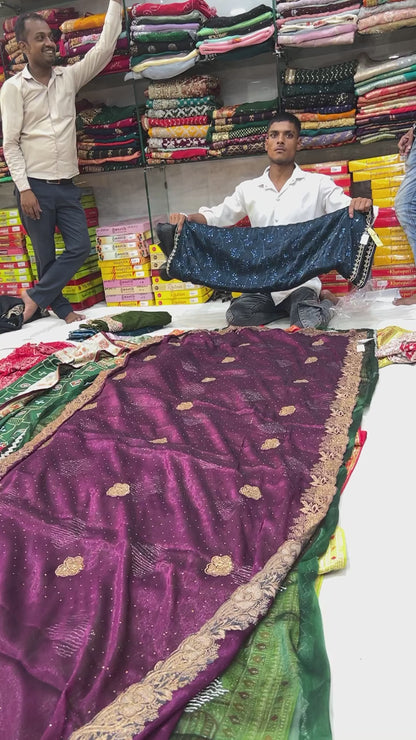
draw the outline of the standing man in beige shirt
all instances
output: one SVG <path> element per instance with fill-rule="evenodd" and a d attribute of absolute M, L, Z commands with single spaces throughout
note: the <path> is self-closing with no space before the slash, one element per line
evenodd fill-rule
<path fill-rule="evenodd" d="M 17 40 L 28 61 L 26 67 L 3 85 L 0 96 L 4 153 L 13 181 L 23 224 L 31 239 L 35 254 L 39 281 L 35 287 L 23 292 L 24 310 L 24 322 L 33 319 L 39 309 L 51 307 L 58 317 L 70 323 L 85 317 L 74 312 L 71 305 L 63 295 L 62 290 L 90 254 L 90 241 L 85 214 L 80 202 L 80 191 L 71 180 L 79 173 L 76 150 L 75 99 L 77 92 L 109 63 L 122 27 L 122 0 L 110 0 L 103 29 L 99 40 L 80 62 L 68 67 L 55 67 L 56 46 L 49 26 L 41 16 L 32 12 L 21 13 L 16 23 L 15 31 Z M 55 226 L 61 231 L 65 246 L 64 252 L 56 258 L 54 240 Z"/>

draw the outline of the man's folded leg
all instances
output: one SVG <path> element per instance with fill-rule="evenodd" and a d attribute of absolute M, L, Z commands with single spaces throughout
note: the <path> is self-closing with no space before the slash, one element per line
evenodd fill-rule
<path fill-rule="evenodd" d="M 292 292 L 282 303 L 281 308 L 287 311 L 291 325 L 303 328 L 326 328 L 333 314 L 333 302 L 328 299 L 321 300 L 317 293 L 310 288 L 304 287 L 300 287 Z"/>
<path fill-rule="evenodd" d="M 229 325 L 240 326 L 258 326 L 270 323 L 288 314 L 281 311 L 279 306 L 275 305 L 270 293 L 252 293 L 242 295 L 233 299 L 226 313 L 226 320 Z"/>

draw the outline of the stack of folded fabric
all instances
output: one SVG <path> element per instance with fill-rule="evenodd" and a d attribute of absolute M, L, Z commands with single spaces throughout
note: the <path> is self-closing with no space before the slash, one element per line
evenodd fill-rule
<path fill-rule="evenodd" d="M 273 38 L 275 31 L 273 12 L 271 7 L 261 4 L 246 12 L 230 16 L 212 17 L 207 19 L 197 34 L 197 49 L 202 58 L 206 57 L 213 59 L 219 55 L 226 55 L 226 59 L 244 58 L 273 49 Z"/>
<path fill-rule="evenodd" d="M 4 39 L 0 39 L 0 89 L 5 80 L 5 74 L 4 53 Z"/>
<path fill-rule="evenodd" d="M 72 64 L 82 59 L 89 50 L 95 46 L 101 34 L 105 19 L 105 13 L 89 15 L 68 20 L 61 24 L 60 29 L 62 35 L 60 41 L 60 53 L 65 60 L 67 64 Z M 129 62 L 128 39 L 125 27 L 125 20 L 123 20 L 123 26 L 122 31 L 117 42 L 113 57 L 109 63 L 99 74 L 103 75 L 127 71 L 129 67 Z"/>
<path fill-rule="evenodd" d="M 172 78 L 194 66 L 199 57 L 198 52 L 195 47 L 197 31 L 205 20 L 216 14 L 216 10 L 209 7 L 205 0 L 188 0 L 184 2 L 179 2 L 157 5 L 152 3 L 134 4 L 130 10 L 132 16 L 130 29 L 131 45 L 131 58 L 130 62 L 131 76 L 135 78 L 164 79 Z"/>
<path fill-rule="evenodd" d="M 301 120 L 301 143 L 303 149 L 325 148 L 352 142 L 355 138 L 355 112 L 354 74 L 357 64 L 355 60 L 334 65 L 310 69 L 301 69 L 287 68 L 283 74 L 283 102 L 285 110 L 294 113 Z"/>
<path fill-rule="evenodd" d="M 206 75 L 199 75 L 167 82 L 151 83 L 145 93 L 147 97 L 146 114 L 142 119 L 149 137 L 146 149 L 146 159 L 148 164 L 171 163 L 177 161 L 194 161 L 204 159 L 208 156 L 210 126 L 214 109 L 218 106 L 219 82 L 217 78 Z"/>
<path fill-rule="evenodd" d="M 90 186 L 81 189 L 81 204 L 85 212 L 91 245 L 91 251 L 84 263 L 64 288 L 63 293 L 71 303 L 75 310 L 80 310 L 96 304 L 104 299 L 103 285 L 98 262 L 98 256 L 96 248 L 96 230 L 98 223 L 98 211 L 93 190 Z M 27 235 L 26 243 L 35 279 L 37 278 L 37 271 L 33 247 L 30 239 Z M 55 250 L 57 255 L 63 252 L 65 247 L 61 233 L 57 231 L 55 235 Z"/>
<path fill-rule="evenodd" d="M 397 190 L 404 176 L 405 164 L 398 153 L 394 154 L 350 161 L 349 168 L 355 184 L 369 187 L 374 204 L 380 207 L 373 227 L 380 241 L 376 248 L 372 270 L 372 286 L 377 289 L 390 288 L 398 288 L 403 296 L 414 292 L 416 285 L 416 268 L 414 262 L 414 256 L 405 233 L 398 222 L 394 207 L 394 201 Z"/>
<path fill-rule="evenodd" d="M 215 157 L 236 156 L 250 154 L 256 154 L 264 152 L 264 144 L 267 131 L 268 123 L 278 112 L 277 99 L 253 102 L 219 108 L 213 112 L 213 126 L 211 136 L 211 146 L 209 150 L 209 155 Z"/>
<path fill-rule="evenodd" d="M 357 139 L 363 144 L 386 139 L 396 139 L 406 132 L 415 120 L 416 102 L 416 54 L 394 57 L 379 61 L 373 61 L 364 55 L 360 57 L 358 66 L 354 76 L 355 86 L 355 91 L 358 97 L 356 121 L 357 125 Z"/>
<path fill-rule="evenodd" d="M 19 214 L 17 208 L 0 209 L 0 295 L 8 295 L 17 296 L 22 290 L 33 287 L 33 275 L 26 244 L 26 239 L 24 227 L 22 226 Z"/>
<path fill-rule="evenodd" d="M 415 26 L 416 24 L 416 4 L 414 0 L 373 0 L 363 0 L 362 6 L 359 10 L 357 31 L 361 34 L 374 34 L 388 32 L 401 28 Z"/>
<path fill-rule="evenodd" d="M 278 44 L 288 46 L 323 46 L 353 43 L 357 24 L 358 14 L 361 2 L 352 0 L 290 0 L 286 2 L 278 2 L 277 7 L 278 17 L 276 23 L 278 31 Z"/>
<path fill-rule="evenodd" d="M 23 69 L 25 65 L 25 59 L 18 45 L 14 31 L 17 16 L 11 18 L 7 18 L 3 23 L 5 47 L 8 63 L 8 70 L 11 74 L 15 74 Z M 44 18 L 52 30 L 55 41 L 58 43 L 61 35 L 60 28 L 61 24 L 70 19 L 76 18 L 79 14 L 73 7 L 66 8 L 51 8 L 44 10 L 36 10 L 36 12 Z M 60 65 L 63 61 L 57 49 L 57 56 L 56 63 Z"/>
<path fill-rule="evenodd" d="M 77 108 L 78 112 L 76 121 L 77 127 L 77 149 L 80 172 L 87 173 L 129 169 L 141 165 L 141 151 L 139 125 L 135 106 L 119 106 L 93 105 L 87 101 L 81 101 Z"/>

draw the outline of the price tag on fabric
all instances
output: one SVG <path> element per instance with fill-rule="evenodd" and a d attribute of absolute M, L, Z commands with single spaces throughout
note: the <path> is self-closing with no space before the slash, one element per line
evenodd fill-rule
<path fill-rule="evenodd" d="M 376 245 L 377 246 L 383 246 L 383 242 L 382 241 L 376 232 L 371 228 L 372 227 L 368 228 L 368 233 L 371 237 Z"/>

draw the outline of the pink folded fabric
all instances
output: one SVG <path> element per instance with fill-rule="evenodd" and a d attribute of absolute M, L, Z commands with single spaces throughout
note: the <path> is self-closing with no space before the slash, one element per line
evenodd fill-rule
<path fill-rule="evenodd" d="M 402 83 L 395 85 L 390 85 L 383 88 L 374 89 L 363 95 L 359 96 L 358 101 L 359 104 L 363 104 L 368 101 L 369 102 L 375 100 L 379 101 L 385 99 L 395 98 L 401 96 L 412 95 L 416 93 L 416 81 L 411 81 L 409 82 Z"/>
<path fill-rule="evenodd" d="M 356 26 L 355 22 L 336 26 L 323 28 L 309 31 L 299 34 L 278 34 L 278 43 L 282 45 L 300 45 L 307 44 L 312 41 L 319 41 L 322 43 L 313 44 L 317 46 L 332 43 L 327 39 L 341 35 L 345 38 L 337 43 L 352 43 Z M 351 40 L 347 40 L 347 35 L 349 39 L 351 34 Z"/>
<path fill-rule="evenodd" d="M 368 111 L 364 109 L 356 117 L 357 124 L 363 118 L 376 118 L 380 115 L 387 113 L 390 115 L 394 115 L 400 113 L 407 113 L 412 114 L 416 109 L 416 101 L 414 105 L 399 107 L 381 107 L 377 109 L 372 111 Z"/>
<path fill-rule="evenodd" d="M 415 17 L 416 15 L 416 8 L 404 8 L 404 9 L 384 11 L 358 20 L 358 27 L 359 31 L 378 25 L 387 23 L 391 23 Z"/>
<path fill-rule="evenodd" d="M 184 2 L 168 3 L 167 5 L 163 4 L 163 5 L 152 3 L 136 4 L 131 7 L 131 13 L 133 17 L 137 17 L 149 15 L 181 15 L 190 12 L 194 10 L 198 10 L 204 14 L 207 18 L 218 15 L 215 7 L 209 7 L 207 3 L 203 0 L 187 0 Z"/>
<path fill-rule="evenodd" d="M 184 148 L 180 150 L 176 150 L 166 151 L 168 150 L 153 152 L 146 152 L 146 159 L 158 159 L 162 160 L 167 159 L 174 159 L 178 160 L 190 157 L 199 156 L 205 156 L 208 151 L 208 147 L 199 147 L 197 148 Z"/>
<path fill-rule="evenodd" d="M 411 27 L 416 25 L 416 12 L 412 17 L 397 19 L 393 21 L 386 23 L 377 23 L 376 25 L 365 28 L 358 29 L 359 33 L 363 35 L 368 34 L 372 34 L 387 33 L 406 27 Z"/>
<path fill-rule="evenodd" d="M 242 36 L 235 37 L 228 41 L 204 42 L 198 47 L 198 52 L 202 55 L 207 55 L 213 53 L 224 53 L 235 49 L 236 48 L 245 47 L 262 43 L 271 37 L 274 32 L 274 26 L 272 25 L 268 27 Z"/>
<path fill-rule="evenodd" d="M 279 41 L 280 45 L 296 46 L 301 45 L 305 47 L 315 47 L 350 44 L 354 43 L 355 36 L 355 32 L 350 32 L 348 33 L 342 33 L 334 36 L 323 38 L 318 38 L 306 41 L 287 41 L 285 36 L 285 41 Z"/>

